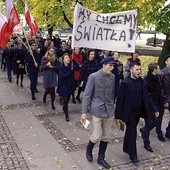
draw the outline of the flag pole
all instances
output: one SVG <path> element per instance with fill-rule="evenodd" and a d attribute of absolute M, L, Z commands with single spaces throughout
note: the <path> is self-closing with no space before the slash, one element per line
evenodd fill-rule
<path fill-rule="evenodd" d="M 30 53 L 33 59 L 35 67 L 36 66 L 37 68 L 38 64 L 36 62 L 35 58 L 33 54 L 33 52 L 30 45 L 28 41 L 28 39 L 25 33 L 25 32 L 24 30 L 24 35 L 26 39 L 27 45 L 28 43 L 28 48 L 30 51 Z"/>

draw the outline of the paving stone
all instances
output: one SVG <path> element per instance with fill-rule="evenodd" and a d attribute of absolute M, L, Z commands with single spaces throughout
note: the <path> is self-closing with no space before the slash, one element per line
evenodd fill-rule
<path fill-rule="evenodd" d="M 2 123 L 0 123 L 1 129 L 3 129 L 3 131 L 0 131 L 1 136 L 0 141 L 0 146 L 2 153 L 0 155 L 0 163 L 1 161 L 0 169 L 6 170 L 4 169 L 12 170 L 17 168 L 15 167 L 14 164 L 19 166 L 17 166 L 19 169 L 21 166 L 19 161 L 17 161 L 17 158 L 24 160 L 25 165 L 24 168 L 28 170 L 30 170 L 29 169 L 18 147 L 15 141 L 6 124 L 4 119 L 3 118 L 1 114 L 0 117 L 0 122 L 4 122 Z M 14 160 L 12 159 L 15 158 Z"/>
<path fill-rule="evenodd" d="M 80 111 L 81 105 L 75 105 L 69 104 L 69 112 L 71 119 L 69 124 L 65 122 L 63 117 L 64 115 L 62 109 L 56 109 L 57 111 L 49 113 L 47 110 L 47 112 L 36 115 L 35 119 L 40 121 L 39 122 L 48 132 L 65 152 L 64 153 L 68 154 L 75 162 L 77 161 L 75 155 L 79 152 L 83 153 L 83 160 L 77 167 L 84 161 L 85 149 L 87 145 L 87 140 L 89 132 L 85 132 L 81 124 L 78 120 L 80 117 Z M 5 120 L 1 114 L 2 112 L 26 109 L 33 109 L 38 110 L 44 108 L 44 105 L 42 101 L 31 101 L 25 102 L 21 101 L 12 103 L 4 105 L 4 104 L 0 105 L 0 165 L 0 169 L 30 170 L 27 164 L 28 160 L 28 157 L 24 159 L 20 149 L 15 141 L 11 132 L 7 125 Z M 170 166 L 170 155 L 166 153 L 169 152 L 161 153 L 156 152 L 156 156 L 151 156 L 147 158 L 145 156 L 141 157 L 140 162 L 138 167 L 129 162 L 129 160 L 122 163 L 117 162 L 112 164 L 112 168 L 114 169 L 129 170 L 133 170 L 137 169 L 142 170 L 146 169 L 147 170 L 151 170 L 150 167 L 154 170 L 161 169 L 168 169 Z M 122 145 L 123 139 L 123 133 L 125 132 L 116 131 L 117 134 L 113 135 L 109 143 L 109 147 L 115 147 L 120 144 Z M 154 141 L 156 138 L 155 131 L 152 131 L 150 136 Z M 162 157 L 159 161 L 155 162 L 154 159 L 158 154 Z M 144 122 L 140 119 L 139 127 L 143 126 Z M 141 141 L 141 137 L 138 133 L 137 142 Z M 37 165 L 31 165 L 30 167 L 39 169 Z M 78 140 L 76 133 L 83 138 Z M 0 77 L 1 81 L 7 81 L 2 77 Z M 49 99 L 46 105 L 50 104 Z M 84 170 L 88 169 L 95 170 L 90 168 L 83 169 Z M 95 147 L 98 147 L 98 143 Z M 119 147 L 119 152 L 121 152 L 120 149 Z M 87 137 L 82 137 L 83 135 Z M 80 155 L 78 153 L 78 158 Z M 111 157 L 109 161 L 111 162 Z M 109 156 L 111 155 L 109 152 Z M 164 146 L 161 147 L 165 148 Z"/>

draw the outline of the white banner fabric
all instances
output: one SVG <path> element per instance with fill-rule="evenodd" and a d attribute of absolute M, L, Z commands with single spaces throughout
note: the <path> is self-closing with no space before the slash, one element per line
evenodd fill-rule
<path fill-rule="evenodd" d="M 133 53 L 135 50 L 136 33 L 137 21 L 137 11 L 135 10 L 121 12 L 115 13 L 99 13 L 90 10 L 77 3 L 77 4 L 74 11 L 74 22 L 73 29 L 72 44 L 72 48 L 77 47 L 82 47 L 98 49 L 114 51 L 121 52 L 128 52 Z"/>

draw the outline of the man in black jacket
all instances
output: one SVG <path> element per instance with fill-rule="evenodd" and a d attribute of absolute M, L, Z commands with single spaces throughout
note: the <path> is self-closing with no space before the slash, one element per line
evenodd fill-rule
<path fill-rule="evenodd" d="M 170 112 L 170 54 L 165 57 L 165 62 L 166 66 L 161 70 L 160 80 L 161 78 L 161 87 L 164 100 L 164 107 L 169 110 L 169 114 Z M 166 129 L 165 137 L 169 139 L 170 139 L 170 120 L 168 126 Z"/>
<path fill-rule="evenodd" d="M 160 70 L 158 64 L 156 63 L 151 63 L 148 67 L 148 73 L 146 77 L 145 78 L 150 96 L 152 100 L 158 109 L 160 114 L 159 114 L 158 118 L 157 116 L 156 118 L 154 114 L 149 117 L 149 119 L 145 119 L 145 127 L 141 128 L 140 131 L 142 134 L 142 135 L 144 142 L 144 148 L 150 152 L 153 152 L 152 148 L 150 147 L 150 143 L 149 139 L 150 131 L 151 130 L 155 127 L 156 127 L 156 132 L 159 140 L 163 142 L 165 142 L 165 139 L 162 132 L 161 128 L 163 115 L 164 111 L 163 106 L 163 99 L 161 91 L 161 87 L 158 75 Z"/>
<path fill-rule="evenodd" d="M 7 75 L 9 82 L 12 82 L 12 77 L 11 73 L 12 75 L 13 66 L 14 52 L 14 48 L 13 50 L 11 46 L 12 44 L 9 40 L 7 43 L 7 46 L 4 50 L 2 54 L 2 61 L 6 63 L 5 64 L 7 69 Z"/>
<path fill-rule="evenodd" d="M 28 74 L 30 81 L 30 87 L 32 98 L 32 100 L 35 100 L 35 94 L 37 90 L 36 87 L 37 81 L 38 71 L 38 67 L 40 55 L 37 53 L 36 48 L 37 45 L 35 41 L 32 40 L 28 43 L 30 43 L 31 50 L 30 48 L 29 50 L 25 55 L 26 65 Z"/>
<path fill-rule="evenodd" d="M 158 115 L 159 115 L 159 111 L 158 113 L 157 110 L 154 106 L 149 96 L 146 81 L 144 80 L 140 77 L 141 69 L 141 64 L 138 62 L 132 62 L 130 65 L 130 75 L 125 78 L 121 83 L 120 86 L 116 103 L 115 118 L 117 122 L 122 121 L 126 124 L 126 129 L 123 146 L 123 150 L 124 152 L 129 154 L 129 156 L 130 160 L 134 163 L 138 163 L 139 161 L 137 157 L 136 141 L 137 133 L 137 126 L 140 118 L 146 118 L 150 115 L 151 109 Z"/>

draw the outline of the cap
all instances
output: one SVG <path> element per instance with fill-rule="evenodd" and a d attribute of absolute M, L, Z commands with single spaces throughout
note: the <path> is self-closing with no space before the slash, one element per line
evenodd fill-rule
<path fill-rule="evenodd" d="M 100 63 L 103 64 L 115 64 L 114 59 L 113 57 L 104 57 L 101 61 Z"/>
<path fill-rule="evenodd" d="M 165 57 L 165 62 L 169 57 L 170 59 L 170 54 Z"/>

